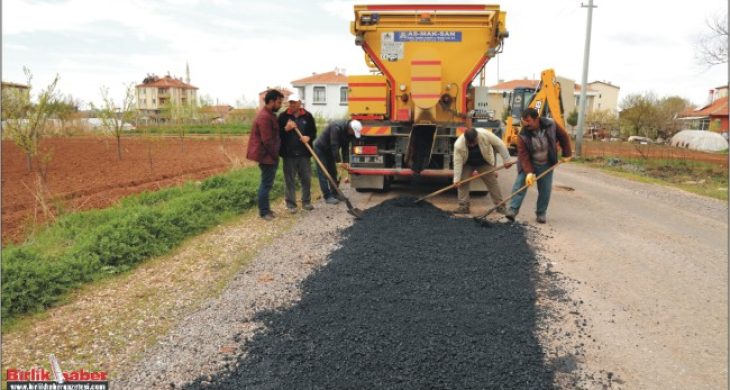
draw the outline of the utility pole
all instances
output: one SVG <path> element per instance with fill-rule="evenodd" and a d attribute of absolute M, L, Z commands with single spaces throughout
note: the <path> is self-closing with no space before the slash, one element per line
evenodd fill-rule
<path fill-rule="evenodd" d="M 590 44 L 592 21 L 592 13 L 593 9 L 598 7 L 593 5 L 593 0 L 588 0 L 588 6 L 581 3 L 581 7 L 587 8 L 587 19 L 583 67 L 581 86 L 578 126 L 576 136 L 576 156 L 581 158 L 582 152 L 582 143 L 584 131 L 586 105 L 587 97 L 587 80 L 590 52 Z"/>

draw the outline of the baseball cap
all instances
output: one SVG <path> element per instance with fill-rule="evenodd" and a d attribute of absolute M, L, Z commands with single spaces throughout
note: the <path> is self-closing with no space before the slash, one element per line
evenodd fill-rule
<path fill-rule="evenodd" d="M 360 121 L 356 120 L 352 120 L 350 123 L 350 126 L 353 130 L 354 134 L 356 138 L 360 138 L 361 137 L 362 125 Z"/>
<path fill-rule="evenodd" d="M 301 101 L 301 99 L 298 93 L 294 92 L 295 93 L 290 94 L 288 98 L 288 101 Z"/>

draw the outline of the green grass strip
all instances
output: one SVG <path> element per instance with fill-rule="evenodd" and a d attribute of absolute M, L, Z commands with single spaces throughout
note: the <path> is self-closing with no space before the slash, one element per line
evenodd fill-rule
<path fill-rule="evenodd" d="M 701 195 L 723 200 L 728 200 L 728 168 L 720 165 L 690 160 L 624 158 L 608 156 L 604 157 L 590 157 L 582 159 L 582 162 L 592 166 L 601 168 L 628 178 L 651 183 L 668 185 Z"/>
<path fill-rule="evenodd" d="M 193 134 L 216 135 L 220 134 L 227 135 L 242 135 L 250 133 L 251 125 L 249 124 L 203 124 L 199 125 L 184 125 L 184 132 L 186 135 Z M 147 126 L 140 126 L 134 130 L 129 131 L 130 134 L 153 134 L 176 135 L 180 134 L 182 128 L 172 125 L 151 125 Z"/>
<path fill-rule="evenodd" d="M 80 212 L 66 215 L 20 244 L 8 246 L 2 250 L 2 315 L 4 319 L 11 319 L 21 314 L 41 311 L 60 301 L 65 294 L 84 283 L 126 271 L 149 258 L 165 254 L 184 240 L 256 206 L 260 172 L 258 167 L 251 167 L 212 177 L 198 183 L 188 182 L 183 186 L 129 196 L 110 208 Z M 277 175 L 271 198 L 279 196 L 283 191 L 281 170 Z"/>

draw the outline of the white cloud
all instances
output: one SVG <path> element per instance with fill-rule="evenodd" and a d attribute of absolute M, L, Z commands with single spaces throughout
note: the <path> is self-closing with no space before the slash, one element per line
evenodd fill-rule
<path fill-rule="evenodd" d="M 21 51 L 26 51 L 30 50 L 28 46 L 19 44 L 4 44 L 3 47 L 3 49 L 7 49 Z"/>

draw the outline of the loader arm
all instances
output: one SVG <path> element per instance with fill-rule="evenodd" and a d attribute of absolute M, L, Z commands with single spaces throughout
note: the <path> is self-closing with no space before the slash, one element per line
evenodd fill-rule
<path fill-rule="evenodd" d="M 555 73 L 553 69 L 547 69 L 541 73 L 541 79 L 536 91 L 528 105 L 528 107 L 536 109 L 540 117 L 550 117 L 561 128 L 566 129 L 565 124 L 563 103 L 561 95 L 561 88 L 560 84 L 557 80 Z"/>
<path fill-rule="evenodd" d="M 511 112 L 507 119 L 503 140 L 512 155 L 516 155 L 517 149 L 518 135 L 521 129 L 521 115 L 524 108 L 533 108 L 537 110 L 540 117 L 546 117 L 550 118 L 559 126 L 563 129 L 566 129 L 565 124 L 564 109 L 560 83 L 553 69 L 547 69 L 541 72 L 541 78 L 530 99 L 526 105 L 521 106 L 518 101 L 510 101 L 510 108 Z M 520 88 L 525 93 L 532 91 L 532 88 Z M 512 94 L 513 100 L 517 95 L 517 87 Z"/>

